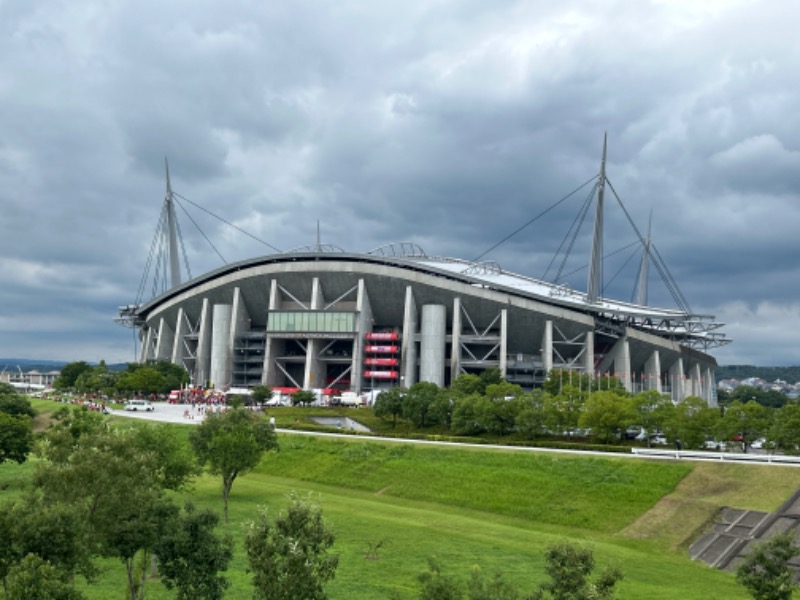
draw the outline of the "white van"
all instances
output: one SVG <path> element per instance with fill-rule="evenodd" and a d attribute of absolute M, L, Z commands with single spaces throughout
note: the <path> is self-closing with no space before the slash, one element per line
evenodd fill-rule
<path fill-rule="evenodd" d="M 130 411 L 154 411 L 154 406 L 147 400 L 134 399 L 128 401 L 123 410 Z"/>

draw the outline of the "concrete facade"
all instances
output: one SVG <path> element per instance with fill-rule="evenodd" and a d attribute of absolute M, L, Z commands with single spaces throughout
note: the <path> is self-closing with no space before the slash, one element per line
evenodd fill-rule
<path fill-rule="evenodd" d="M 714 405 L 713 373 L 717 363 L 712 356 L 685 345 L 673 330 L 659 328 L 579 302 L 517 289 L 505 284 L 509 273 L 493 282 L 487 277 L 453 270 L 453 259 L 439 267 L 431 258 L 424 263 L 409 259 L 330 253 L 326 254 L 283 254 L 232 265 L 197 278 L 135 309 L 143 347 L 140 360 L 168 360 L 186 367 L 194 384 L 241 387 L 265 384 L 277 388 L 330 389 L 363 391 L 427 381 L 446 386 L 458 375 L 497 367 L 506 379 L 528 389 L 539 386 L 551 369 L 566 369 L 602 376 L 615 373 L 631 392 L 654 388 L 679 401 L 692 393 Z M 660 318 L 679 318 L 666 311 Z M 640 313 L 649 309 L 632 307 Z"/>

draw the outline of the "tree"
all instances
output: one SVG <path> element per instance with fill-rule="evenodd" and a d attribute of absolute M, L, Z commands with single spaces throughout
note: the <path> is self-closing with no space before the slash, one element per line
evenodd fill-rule
<path fill-rule="evenodd" d="M 12 386 L 10 394 L 7 390 L 0 390 L 0 412 L 11 415 L 18 416 L 27 416 L 32 418 L 36 416 L 36 412 L 32 407 L 28 398 L 16 392 Z"/>
<path fill-rule="evenodd" d="M 373 407 L 373 411 L 375 415 L 382 419 L 390 417 L 392 418 L 393 427 L 396 427 L 398 417 L 402 415 L 403 409 L 403 401 L 405 393 L 405 389 L 398 387 L 393 387 L 378 394 Z"/>
<path fill-rule="evenodd" d="M 141 393 L 145 394 L 162 393 L 170 389 L 170 385 L 167 378 L 154 366 L 139 366 L 135 369 L 131 364 L 128 371 L 121 374 L 117 382 L 117 388 L 119 392 L 126 393 Z"/>
<path fill-rule="evenodd" d="M 25 462 L 33 446 L 32 422 L 30 417 L 23 415 L 18 416 L 0 412 L 0 464 L 10 460 L 21 464 Z"/>
<path fill-rule="evenodd" d="M 668 439 L 673 442 L 679 440 L 684 448 L 699 448 L 703 446 L 705 439 L 714 435 L 718 429 L 719 417 L 719 411 L 708 406 L 706 402 L 697 396 L 688 396 L 675 407 L 664 421 L 664 431 Z"/>
<path fill-rule="evenodd" d="M 786 404 L 776 412 L 768 437 L 773 442 L 785 453 L 795 455 L 800 453 L 800 403 L 793 401 Z"/>
<path fill-rule="evenodd" d="M 292 492 L 288 510 L 277 517 L 274 524 L 270 524 L 266 509 L 260 512 L 257 520 L 251 523 L 246 533 L 245 544 L 250 570 L 253 574 L 254 596 L 257 600 L 293 600 L 299 598 L 306 600 L 322 600 L 328 597 L 324 591 L 324 584 L 334 578 L 339 556 L 327 554 L 334 542 L 334 536 L 323 518 L 321 509 L 309 500 L 304 501 Z"/>
<path fill-rule="evenodd" d="M 97 572 L 92 562 L 92 546 L 89 539 L 88 524 L 78 506 L 57 502 L 45 503 L 39 495 L 32 494 L 22 502 L 5 504 L 0 511 L 0 537 L 3 541 L 3 548 L 0 552 L 0 578 L 4 581 L 12 568 L 27 556 L 34 555 L 40 558 L 71 580 L 77 574 L 84 576 L 87 580 L 91 580 Z"/>
<path fill-rule="evenodd" d="M 538 389 L 523 397 L 520 401 L 520 408 L 515 418 L 515 425 L 518 432 L 527 438 L 532 439 L 546 430 L 545 409 L 545 393 L 542 389 Z"/>
<path fill-rule="evenodd" d="M 71 586 L 65 573 L 64 573 L 35 554 L 29 554 L 9 570 L 5 585 L 5 592 L 1 597 L 10 600 L 82 600 L 86 597 Z"/>
<path fill-rule="evenodd" d="M 201 425 L 190 433 L 190 441 L 201 465 L 208 464 L 212 474 L 221 476 L 224 507 L 224 520 L 228 523 L 228 500 L 233 483 L 239 475 L 243 475 L 259 463 L 265 452 L 278 448 L 277 438 L 273 428 L 264 417 L 244 409 L 238 408 L 221 413 L 210 413 Z"/>
<path fill-rule="evenodd" d="M 589 578 L 595 567 L 593 552 L 590 548 L 576 546 L 567 542 L 563 542 L 554 545 L 547 549 L 545 555 L 546 565 L 545 569 L 551 580 L 549 583 L 542 584 L 532 597 L 533 600 L 541 600 L 548 597 L 554 600 L 609 600 L 614 598 L 614 586 L 623 576 L 620 570 L 615 568 L 606 568 L 593 583 Z"/>
<path fill-rule="evenodd" d="M 54 381 L 53 386 L 56 390 L 65 391 L 72 389 L 75 385 L 78 378 L 81 374 L 92 369 L 92 367 L 84 361 L 76 361 L 68 364 L 61 368 L 59 375 Z"/>
<path fill-rule="evenodd" d="M 440 392 L 440 388 L 435 384 L 430 382 L 418 382 L 410 387 L 404 397 L 403 402 L 403 417 L 410 420 L 418 428 L 422 428 L 428 425 L 432 424 L 431 409 L 437 397 Z"/>
<path fill-rule="evenodd" d="M 598 391 L 591 394 L 586 401 L 579 419 L 579 425 L 583 428 L 589 428 L 596 437 L 608 444 L 617 438 L 620 431 L 625 429 L 634 417 L 631 405 L 626 398 L 622 397 L 611 391 Z"/>
<path fill-rule="evenodd" d="M 162 537 L 154 549 L 159 561 L 159 572 L 167 589 L 177 588 L 177 600 L 220 600 L 229 585 L 227 579 L 219 573 L 225 571 L 232 557 L 233 542 L 230 536 L 219 537 L 213 532 L 219 521 L 218 516 L 210 510 L 197 511 L 191 503 L 185 505 L 185 513 L 174 522 L 172 530 Z"/>
<path fill-rule="evenodd" d="M 76 507 L 88 527 L 93 553 L 120 559 L 126 567 L 129 599 L 134 600 L 143 594 L 146 570 L 136 568 L 138 555 L 144 562 L 178 513 L 178 509 L 165 494 L 165 489 L 180 489 L 192 471 L 180 466 L 181 459 L 169 456 L 169 445 L 162 443 L 158 434 L 147 436 L 146 429 L 131 427 L 127 429 L 79 429 L 78 438 L 72 435 L 73 430 L 62 422 L 46 433 L 42 455 L 50 461 L 41 464 L 34 477 L 34 484 L 40 489 L 46 504 L 62 503 Z M 84 412 L 76 411 L 68 414 L 81 418 Z"/>
<path fill-rule="evenodd" d="M 755 546 L 754 550 L 739 566 L 736 573 L 736 581 L 744 586 L 755 600 L 789 600 L 797 586 L 793 579 L 793 573 L 789 566 L 789 561 L 800 554 L 800 548 L 794 545 L 791 536 L 787 534 L 779 534 L 767 541 Z"/>
<path fill-rule="evenodd" d="M 724 433 L 728 438 L 741 438 L 742 448 L 746 453 L 748 444 L 761 435 L 762 432 L 767 430 L 769 425 L 769 413 L 767 408 L 753 400 L 743 403 L 738 400 L 734 400 L 725 409 L 725 413 L 722 419 L 721 426 Z"/>
<path fill-rule="evenodd" d="M 293 405 L 302 405 L 307 406 L 316 401 L 316 397 L 312 391 L 308 390 L 298 390 L 291 395 L 291 400 Z"/>
<path fill-rule="evenodd" d="M 256 385 L 251 388 L 251 397 L 254 403 L 258 405 L 262 405 L 269 401 L 274 395 L 273 389 L 268 386 L 262 385 Z"/>
<path fill-rule="evenodd" d="M 663 428 L 665 423 L 675 409 L 669 397 L 654 390 L 649 390 L 638 393 L 630 398 L 630 402 L 632 414 L 631 424 L 641 427 L 647 440 L 648 446 L 650 445 L 650 435 Z"/>
<path fill-rule="evenodd" d="M 463 589 L 459 582 L 453 578 L 442 574 L 440 566 L 434 557 L 428 557 L 428 570 L 420 574 L 418 578 L 421 585 L 420 600 L 461 600 L 463 597 Z"/>
<path fill-rule="evenodd" d="M 484 396 L 477 394 L 473 394 L 468 396 L 459 398 L 456 403 L 452 416 L 452 429 L 457 433 L 461 435 L 478 435 L 486 431 L 485 417 L 487 410 L 486 404 L 490 402 Z"/>

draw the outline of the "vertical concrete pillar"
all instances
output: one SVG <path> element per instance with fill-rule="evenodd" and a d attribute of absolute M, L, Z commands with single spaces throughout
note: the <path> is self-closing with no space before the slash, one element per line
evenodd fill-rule
<path fill-rule="evenodd" d="M 418 313 L 412 286 L 406 286 L 401 353 L 401 374 L 403 378 L 400 384 L 405 387 L 409 387 L 413 385 L 417 382 L 417 348 L 416 344 L 417 324 Z"/>
<path fill-rule="evenodd" d="M 210 366 L 210 376 L 211 383 L 215 389 L 224 389 L 231 383 L 231 367 L 232 349 L 230 345 L 232 304 L 214 304 L 212 312 L 212 324 Z"/>
<path fill-rule="evenodd" d="M 147 327 L 143 338 L 140 356 L 140 363 L 145 363 L 154 359 L 154 351 L 153 349 L 155 340 L 154 339 L 155 334 L 153 327 Z"/>
<path fill-rule="evenodd" d="M 670 368 L 668 374 L 671 387 L 671 398 L 674 404 L 682 401 L 686 397 L 684 384 L 685 376 L 683 362 L 683 358 L 678 358 Z"/>
<path fill-rule="evenodd" d="M 433 383 L 440 387 L 444 386 L 445 347 L 446 339 L 446 308 L 442 305 L 427 304 L 422 307 L 422 315 L 420 345 L 420 381 L 425 381 Z"/>
<path fill-rule="evenodd" d="M 451 358 L 450 362 L 451 382 L 458 377 L 461 371 L 460 365 L 461 361 L 461 344 L 460 340 L 462 329 L 462 318 L 460 297 L 455 297 L 453 303 L 453 313 L 451 333 Z"/>
<path fill-rule="evenodd" d="M 501 309 L 500 334 L 500 347 L 499 368 L 501 373 L 501 377 L 505 380 L 507 376 L 507 363 L 508 341 L 508 313 L 507 309 Z"/>
<path fill-rule="evenodd" d="M 351 378 L 351 390 L 360 394 L 363 388 L 364 343 L 365 335 L 373 330 L 373 314 L 367 288 L 364 280 L 360 278 L 358 285 L 356 306 L 358 313 L 358 320 L 354 342 L 352 355 Z"/>
<path fill-rule="evenodd" d="M 231 319 L 231 329 L 230 333 L 229 346 L 231 350 L 230 371 L 231 383 L 234 385 L 247 382 L 247 372 L 250 368 L 249 364 L 242 365 L 243 372 L 238 374 L 233 371 L 234 366 L 233 363 L 237 355 L 237 343 L 241 338 L 243 334 L 250 331 L 251 327 L 251 320 L 244 301 L 240 288 L 237 286 L 234 290 Z M 261 367 L 263 370 L 263 363 Z"/>
<path fill-rule="evenodd" d="M 691 390 L 690 394 L 704 399 L 704 393 L 702 387 L 702 381 L 700 365 L 696 363 L 690 368 L 688 377 L 689 379 L 689 385 Z"/>
<path fill-rule="evenodd" d="M 549 374 L 553 368 L 553 324 L 551 320 L 546 320 L 544 326 L 544 330 L 541 343 L 540 352 L 542 357 L 543 367 L 546 374 Z"/>
<path fill-rule="evenodd" d="M 170 359 L 175 336 L 174 335 L 174 331 L 164 318 L 161 318 L 159 324 L 159 330 L 155 353 L 155 359 L 161 361 L 166 361 Z"/>
<path fill-rule="evenodd" d="M 210 312 L 210 305 L 208 299 L 204 297 L 202 305 L 198 335 L 198 344 L 196 365 L 195 372 L 195 384 L 201 386 L 207 385 L 210 375 L 211 341 L 212 336 L 211 327 L 212 318 Z"/>
<path fill-rule="evenodd" d="M 704 370 L 703 375 L 703 386 L 706 392 L 706 401 L 710 407 L 717 407 L 718 405 L 716 393 L 716 386 L 714 372 L 710 367 Z"/>
<path fill-rule="evenodd" d="M 269 335 L 269 324 L 268 322 L 265 344 L 265 351 L 264 366 L 261 381 L 262 385 L 275 386 L 278 381 L 278 370 L 276 360 L 279 352 L 283 350 L 285 346 L 285 342 L 274 338 Z M 280 310 L 280 298 L 277 281 L 273 279 L 269 283 L 269 310 Z M 268 314 L 267 319 L 270 319 Z"/>
<path fill-rule="evenodd" d="M 303 388 L 307 390 L 326 388 L 326 372 L 325 365 L 320 359 L 319 355 L 322 348 L 322 340 L 318 339 L 309 339 L 307 346 Z M 315 277 L 312 282 L 312 294 L 310 306 L 312 310 L 323 310 L 325 303 L 322 287 L 319 278 Z"/>
<path fill-rule="evenodd" d="M 183 307 L 179 308 L 175 325 L 175 333 L 170 360 L 173 364 L 185 366 L 183 361 L 184 353 L 185 336 L 188 333 L 187 320 Z"/>
<path fill-rule="evenodd" d="M 594 336 L 594 331 L 587 331 L 585 336 L 584 347 L 584 370 L 591 380 L 595 377 L 595 373 Z"/>
<path fill-rule="evenodd" d="M 643 389 L 650 390 L 655 390 L 661 393 L 662 389 L 660 378 L 661 369 L 660 354 L 658 350 L 655 350 L 647 360 L 645 364 Z"/>

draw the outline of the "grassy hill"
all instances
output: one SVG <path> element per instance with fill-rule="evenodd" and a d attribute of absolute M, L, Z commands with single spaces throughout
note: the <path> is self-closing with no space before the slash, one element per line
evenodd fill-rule
<path fill-rule="evenodd" d="M 688 560 L 687 544 L 723 505 L 772 511 L 800 484 L 800 469 L 749 465 L 675 463 L 642 461 L 620 456 L 586 457 L 525 451 L 416 446 L 404 442 L 380 443 L 358 438 L 340 440 L 296 435 L 281 435 L 281 452 L 269 455 L 256 470 L 235 483 L 231 497 L 231 521 L 224 529 L 237 539 L 236 557 L 229 573 L 232 586 L 225 598 L 243 599 L 252 597 L 242 545 L 244 523 L 256 516 L 257 507 L 266 506 L 276 515 L 286 503 L 290 490 L 312 495 L 320 504 L 336 535 L 340 566 L 335 580 L 327 588 L 332 599 L 416 598 L 419 592 L 415 576 L 426 568 L 427 557 L 436 555 L 445 572 L 466 580 L 474 564 L 490 575 L 498 570 L 528 592 L 543 579 L 543 550 L 551 543 L 566 539 L 592 546 L 598 567 L 618 565 L 626 575 L 619 587 L 619 598 L 678 599 L 747 598 L 732 576 Z M 121 564 L 109 561 L 99 581 L 84 590 L 91 599 L 120 597 L 125 584 Z M 198 479 L 189 496 L 197 506 L 222 510 L 220 481 L 207 476 Z M 32 465 L 0 465 L 0 498 L 20 494 Z M 148 599 L 157 600 L 173 597 L 154 579 L 148 586 Z M 176 426 L 183 435 L 189 426 Z"/>

